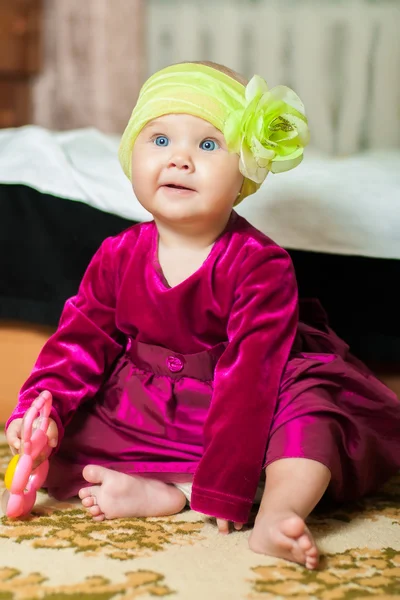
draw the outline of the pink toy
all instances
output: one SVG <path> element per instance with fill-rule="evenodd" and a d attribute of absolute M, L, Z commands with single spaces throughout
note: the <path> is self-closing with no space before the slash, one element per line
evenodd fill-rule
<path fill-rule="evenodd" d="M 9 463 L 5 476 L 5 483 L 6 489 L 3 495 L 2 502 L 3 511 L 8 517 L 17 518 L 30 513 L 35 503 L 37 490 L 42 486 L 46 478 L 49 467 L 48 458 L 52 450 L 48 443 L 47 431 L 52 403 L 51 394 L 40 394 L 28 410 L 23 418 L 21 434 L 21 446 L 20 453 L 15 455 Z M 34 428 L 34 422 L 39 415 L 39 419 Z"/>

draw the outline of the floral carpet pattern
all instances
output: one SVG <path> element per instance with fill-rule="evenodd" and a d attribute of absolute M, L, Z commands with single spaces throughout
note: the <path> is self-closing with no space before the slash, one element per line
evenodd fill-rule
<path fill-rule="evenodd" d="M 219 535 L 213 523 L 198 513 L 187 510 L 173 517 L 146 519 L 121 519 L 99 523 L 91 521 L 77 501 L 60 503 L 40 492 L 32 515 L 17 521 L 0 516 L 0 600 L 117 600 L 150 599 L 168 597 L 172 600 L 268 600 L 291 598 L 299 600 L 383 600 L 387 598 L 400 598 L 400 475 L 391 480 L 377 495 L 358 504 L 324 513 L 318 512 L 309 517 L 309 525 L 321 550 L 321 567 L 313 572 L 292 563 L 252 553 L 248 548 L 249 529 L 226 536 Z M 4 473 L 11 455 L 2 435 L 0 441 L 0 490 L 2 494 Z"/>

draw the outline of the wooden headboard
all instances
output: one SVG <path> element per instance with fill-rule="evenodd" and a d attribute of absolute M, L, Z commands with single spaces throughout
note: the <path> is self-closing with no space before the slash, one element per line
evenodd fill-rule
<path fill-rule="evenodd" d="M 42 0 L 0 0 L 0 128 L 21 126 L 27 124 L 31 121 L 31 91 L 32 77 L 39 72 L 41 64 L 41 42 Z"/>

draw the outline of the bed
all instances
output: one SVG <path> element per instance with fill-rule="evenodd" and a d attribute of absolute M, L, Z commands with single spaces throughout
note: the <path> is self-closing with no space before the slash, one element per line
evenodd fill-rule
<path fill-rule="evenodd" d="M 342 159 L 333 159 L 311 149 L 300 167 L 283 175 L 270 175 L 259 191 L 240 205 L 237 211 L 291 253 L 296 269 L 301 297 L 319 297 L 329 313 L 332 325 L 351 345 L 359 356 L 367 360 L 393 362 L 400 360 L 400 320 L 396 314 L 398 299 L 395 292 L 400 262 L 400 212 L 398 208 L 400 185 L 400 151 L 372 151 Z M 129 182 L 122 173 L 117 158 L 118 138 L 90 129 L 57 133 L 33 126 L 0 131 L 0 251 L 2 256 L 0 278 L 0 317 L 56 326 L 64 301 L 75 293 L 80 279 L 89 260 L 105 237 L 118 233 L 133 223 L 152 219 L 135 198 Z"/>

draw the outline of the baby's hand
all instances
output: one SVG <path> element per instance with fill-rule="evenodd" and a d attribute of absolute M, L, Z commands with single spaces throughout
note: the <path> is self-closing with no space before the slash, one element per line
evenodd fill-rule
<path fill-rule="evenodd" d="M 226 520 L 217 518 L 216 520 L 219 533 L 221 533 L 225 535 L 229 533 L 230 529 L 229 524 L 230 526 L 230 522 Z M 233 525 L 235 530 L 241 530 L 244 524 L 244 523 L 235 522 Z"/>
<path fill-rule="evenodd" d="M 8 443 L 13 454 L 18 453 L 21 447 L 21 442 L 22 418 L 17 418 L 12 421 L 8 427 L 6 431 L 6 439 Z M 56 424 L 54 420 L 50 418 L 49 421 L 49 425 L 47 431 L 48 443 L 51 448 L 55 448 L 58 443 L 58 429 Z M 34 424 L 34 428 L 37 421 L 37 419 Z"/>

